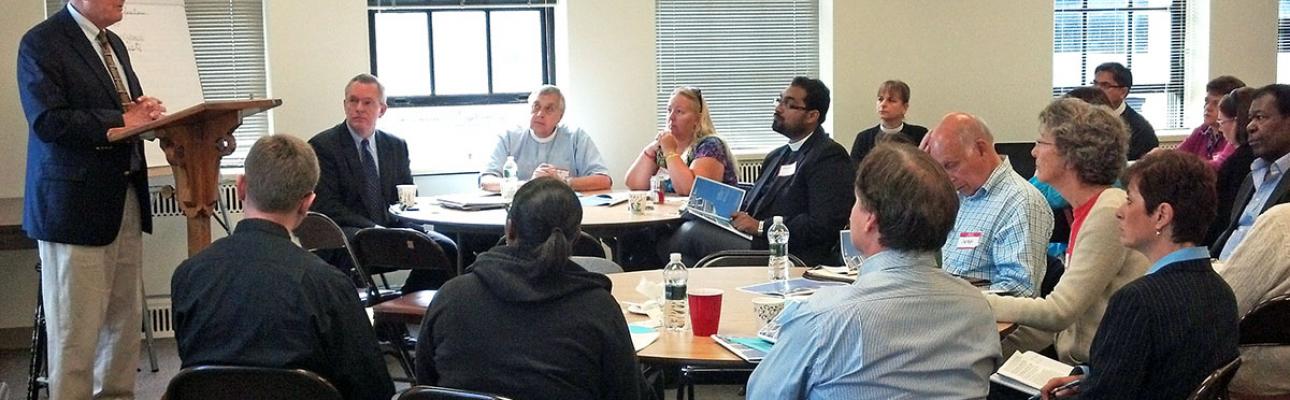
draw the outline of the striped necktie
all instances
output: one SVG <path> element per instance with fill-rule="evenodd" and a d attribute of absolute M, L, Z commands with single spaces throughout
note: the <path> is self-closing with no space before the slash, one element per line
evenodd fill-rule
<path fill-rule="evenodd" d="M 133 102 L 124 80 L 113 58 L 113 51 L 107 36 L 108 31 L 104 28 L 96 37 L 97 41 L 102 53 L 104 63 L 115 88 L 116 93 L 123 110 L 128 111 Z M 144 165 L 142 154 L 134 141 L 130 141 L 131 147 L 130 172 L 139 172 L 144 169 Z"/>
<path fill-rule="evenodd" d="M 380 188 L 380 179 L 378 169 L 372 154 L 372 150 L 369 139 L 363 139 L 360 144 L 361 146 L 360 156 L 363 167 L 365 179 L 365 184 L 362 197 L 368 208 L 369 217 L 376 223 L 380 225 L 385 225 L 385 209 L 387 206 L 382 199 Z"/>

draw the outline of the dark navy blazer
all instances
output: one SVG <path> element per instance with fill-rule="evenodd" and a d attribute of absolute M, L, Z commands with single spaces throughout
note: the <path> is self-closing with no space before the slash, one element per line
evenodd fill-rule
<path fill-rule="evenodd" d="M 317 197 L 311 209 L 329 216 L 341 227 L 367 228 L 375 225 L 390 226 L 390 216 L 385 212 L 375 215 L 370 215 L 362 200 L 362 192 L 367 183 L 357 146 L 345 123 L 341 123 L 318 134 L 309 141 L 318 158 L 320 166 L 320 176 L 315 192 Z M 388 205 L 398 202 L 397 185 L 414 184 L 410 169 L 409 151 L 405 140 L 377 129 L 375 133 L 380 181 L 379 185 L 383 203 Z"/>
<path fill-rule="evenodd" d="M 111 243 L 119 231 L 127 186 L 131 184 L 138 195 L 142 231 L 151 233 L 151 216 L 146 173 L 129 174 L 132 146 L 142 155 L 142 143 L 136 140 L 108 143 L 106 136 L 107 129 L 124 126 L 122 105 L 101 58 L 66 8 L 31 29 L 22 37 L 19 49 L 17 74 L 21 101 L 29 127 L 24 205 L 23 227 L 29 237 L 39 240 L 80 245 L 99 246 Z M 117 35 L 109 33 L 109 41 L 128 81 L 131 98 L 142 96 L 142 90 L 134 73 L 124 43 Z"/>

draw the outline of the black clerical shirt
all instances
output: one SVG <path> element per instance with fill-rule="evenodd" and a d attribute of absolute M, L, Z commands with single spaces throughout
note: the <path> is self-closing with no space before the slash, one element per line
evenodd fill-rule
<path fill-rule="evenodd" d="M 346 399 L 389 399 L 394 393 L 393 384 L 381 357 L 374 331 L 359 301 L 353 284 L 339 271 L 292 242 L 286 228 L 268 220 L 248 219 L 240 222 L 233 235 L 214 242 L 210 247 L 182 263 L 172 277 L 172 299 L 178 348 L 183 367 L 206 365 L 235 365 L 306 369 L 319 374 L 337 387 Z"/>

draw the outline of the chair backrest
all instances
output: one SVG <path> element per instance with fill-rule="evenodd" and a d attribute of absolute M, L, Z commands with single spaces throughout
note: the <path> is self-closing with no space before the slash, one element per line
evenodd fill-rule
<path fill-rule="evenodd" d="M 1290 345 L 1290 296 L 1279 296 L 1263 302 L 1256 306 L 1242 318 L 1239 327 L 1240 336 L 1239 343 L 1243 346 L 1279 346 Z"/>
<path fill-rule="evenodd" d="M 399 396 L 397 400 L 509 400 L 508 398 L 496 395 L 480 392 L 431 386 L 413 386 Z"/>
<path fill-rule="evenodd" d="M 579 236 L 572 244 L 571 256 L 575 256 L 590 257 L 607 258 L 607 255 L 599 240 L 595 237 L 585 232 L 580 231 Z M 506 245 L 506 237 L 504 236 L 498 239 L 496 246 L 502 246 Z"/>
<path fill-rule="evenodd" d="M 693 266 L 693 268 L 721 267 L 738 266 L 755 266 L 768 265 L 770 254 L 770 250 L 724 250 L 704 257 Z M 806 265 L 801 259 L 791 254 L 788 255 L 791 264 L 796 267 L 805 267 Z"/>
<path fill-rule="evenodd" d="M 1063 274 L 1064 274 L 1064 266 L 1062 260 L 1051 255 L 1046 255 L 1046 270 L 1045 275 L 1041 283 L 1040 294 L 1041 297 L 1047 296 L 1053 290 Z"/>
<path fill-rule="evenodd" d="M 1188 400 L 1219 400 L 1228 398 L 1228 386 L 1238 369 L 1242 360 L 1238 357 L 1220 367 L 1204 379 L 1201 384 L 1191 395 Z"/>
<path fill-rule="evenodd" d="M 343 250 L 348 257 L 354 269 L 353 273 L 367 288 L 366 292 L 369 299 L 377 292 L 375 284 L 368 273 L 358 261 L 353 248 L 343 230 L 329 217 L 321 213 L 310 211 L 302 222 L 293 232 L 298 239 L 302 247 L 308 251 L 315 252 L 322 250 Z"/>
<path fill-rule="evenodd" d="M 400 228 L 369 228 L 359 231 L 355 236 L 353 242 L 354 252 L 360 265 L 369 273 L 380 273 L 396 270 L 405 270 L 422 269 L 446 271 L 455 274 L 456 270 L 449 261 L 443 249 L 424 233 L 412 229 Z"/>
<path fill-rule="evenodd" d="M 312 372 L 300 369 L 288 369 L 236 366 L 200 366 L 182 369 L 170 382 L 162 399 L 175 400 L 202 400 L 245 399 L 273 400 L 300 399 L 341 400 L 342 396 L 335 387 L 322 377 Z"/>
<path fill-rule="evenodd" d="M 588 271 L 604 274 L 619 273 L 624 272 L 623 268 L 615 262 L 604 258 L 579 256 L 573 256 L 570 259 Z"/>

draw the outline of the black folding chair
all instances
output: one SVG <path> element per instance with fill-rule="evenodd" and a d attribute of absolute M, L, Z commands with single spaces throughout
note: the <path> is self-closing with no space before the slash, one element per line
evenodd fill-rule
<path fill-rule="evenodd" d="M 397 400 L 509 400 L 508 398 L 496 395 L 480 392 L 431 386 L 413 386 L 399 396 Z"/>
<path fill-rule="evenodd" d="M 240 399 L 275 400 L 299 399 L 341 400 L 342 396 L 336 388 L 325 379 L 315 373 L 300 369 L 287 369 L 239 366 L 200 366 L 182 369 L 170 382 L 162 399 L 173 400 L 229 400 Z"/>
<path fill-rule="evenodd" d="M 572 245 L 572 256 L 608 258 L 599 240 L 595 237 L 585 232 L 580 231 L 579 236 Z M 502 246 L 506 244 L 506 237 L 502 236 L 495 245 Z"/>
<path fill-rule="evenodd" d="M 1285 346 L 1290 345 L 1290 296 L 1280 296 L 1265 301 L 1256 306 L 1242 318 L 1239 327 L 1239 345 L 1244 346 Z"/>
<path fill-rule="evenodd" d="M 380 291 L 371 276 L 362 267 L 354 253 L 353 248 L 341 228 L 329 217 L 321 213 L 309 212 L 303 221 L 293 232 L 304 249 L 315 253 L 329 250 L 343 253 L 347 256 L 352 266 L 349 272 L 353 281 L 359 286 L 361 300 L 365 306 L 371 306 L 397 297 L 398 293 L 391 290 Z"/>
<path fill-rule="evenodd" d="M 427 235 L 417 230 L 400 228 L 368 228 L 360 231 L 354 236 L 353 247 L 359 265 L 369 274 L 379 274 L 402 270 L 422 271 L 429 274 L 430 280 L 440 284 L 456 275 L 456 269 L 450 262 L 442 248 Z M 407 376 L 406 381 L 415 381 L 411 352 L 416 343 L 409 336 L 407 328 L 402 322 L 377 319 L 375 323 L 376 332 L 380 341 L 388 345 Z"/>
<path fill-rule="evenodd" d="M 1201 384 L 1188 398 L 1188 400 L 1224 400 L 1228 399 L 1228 386 L 1241 364 L 1241 359 L 1238 357 L 1220 367 L 1204 379 Z"/>

